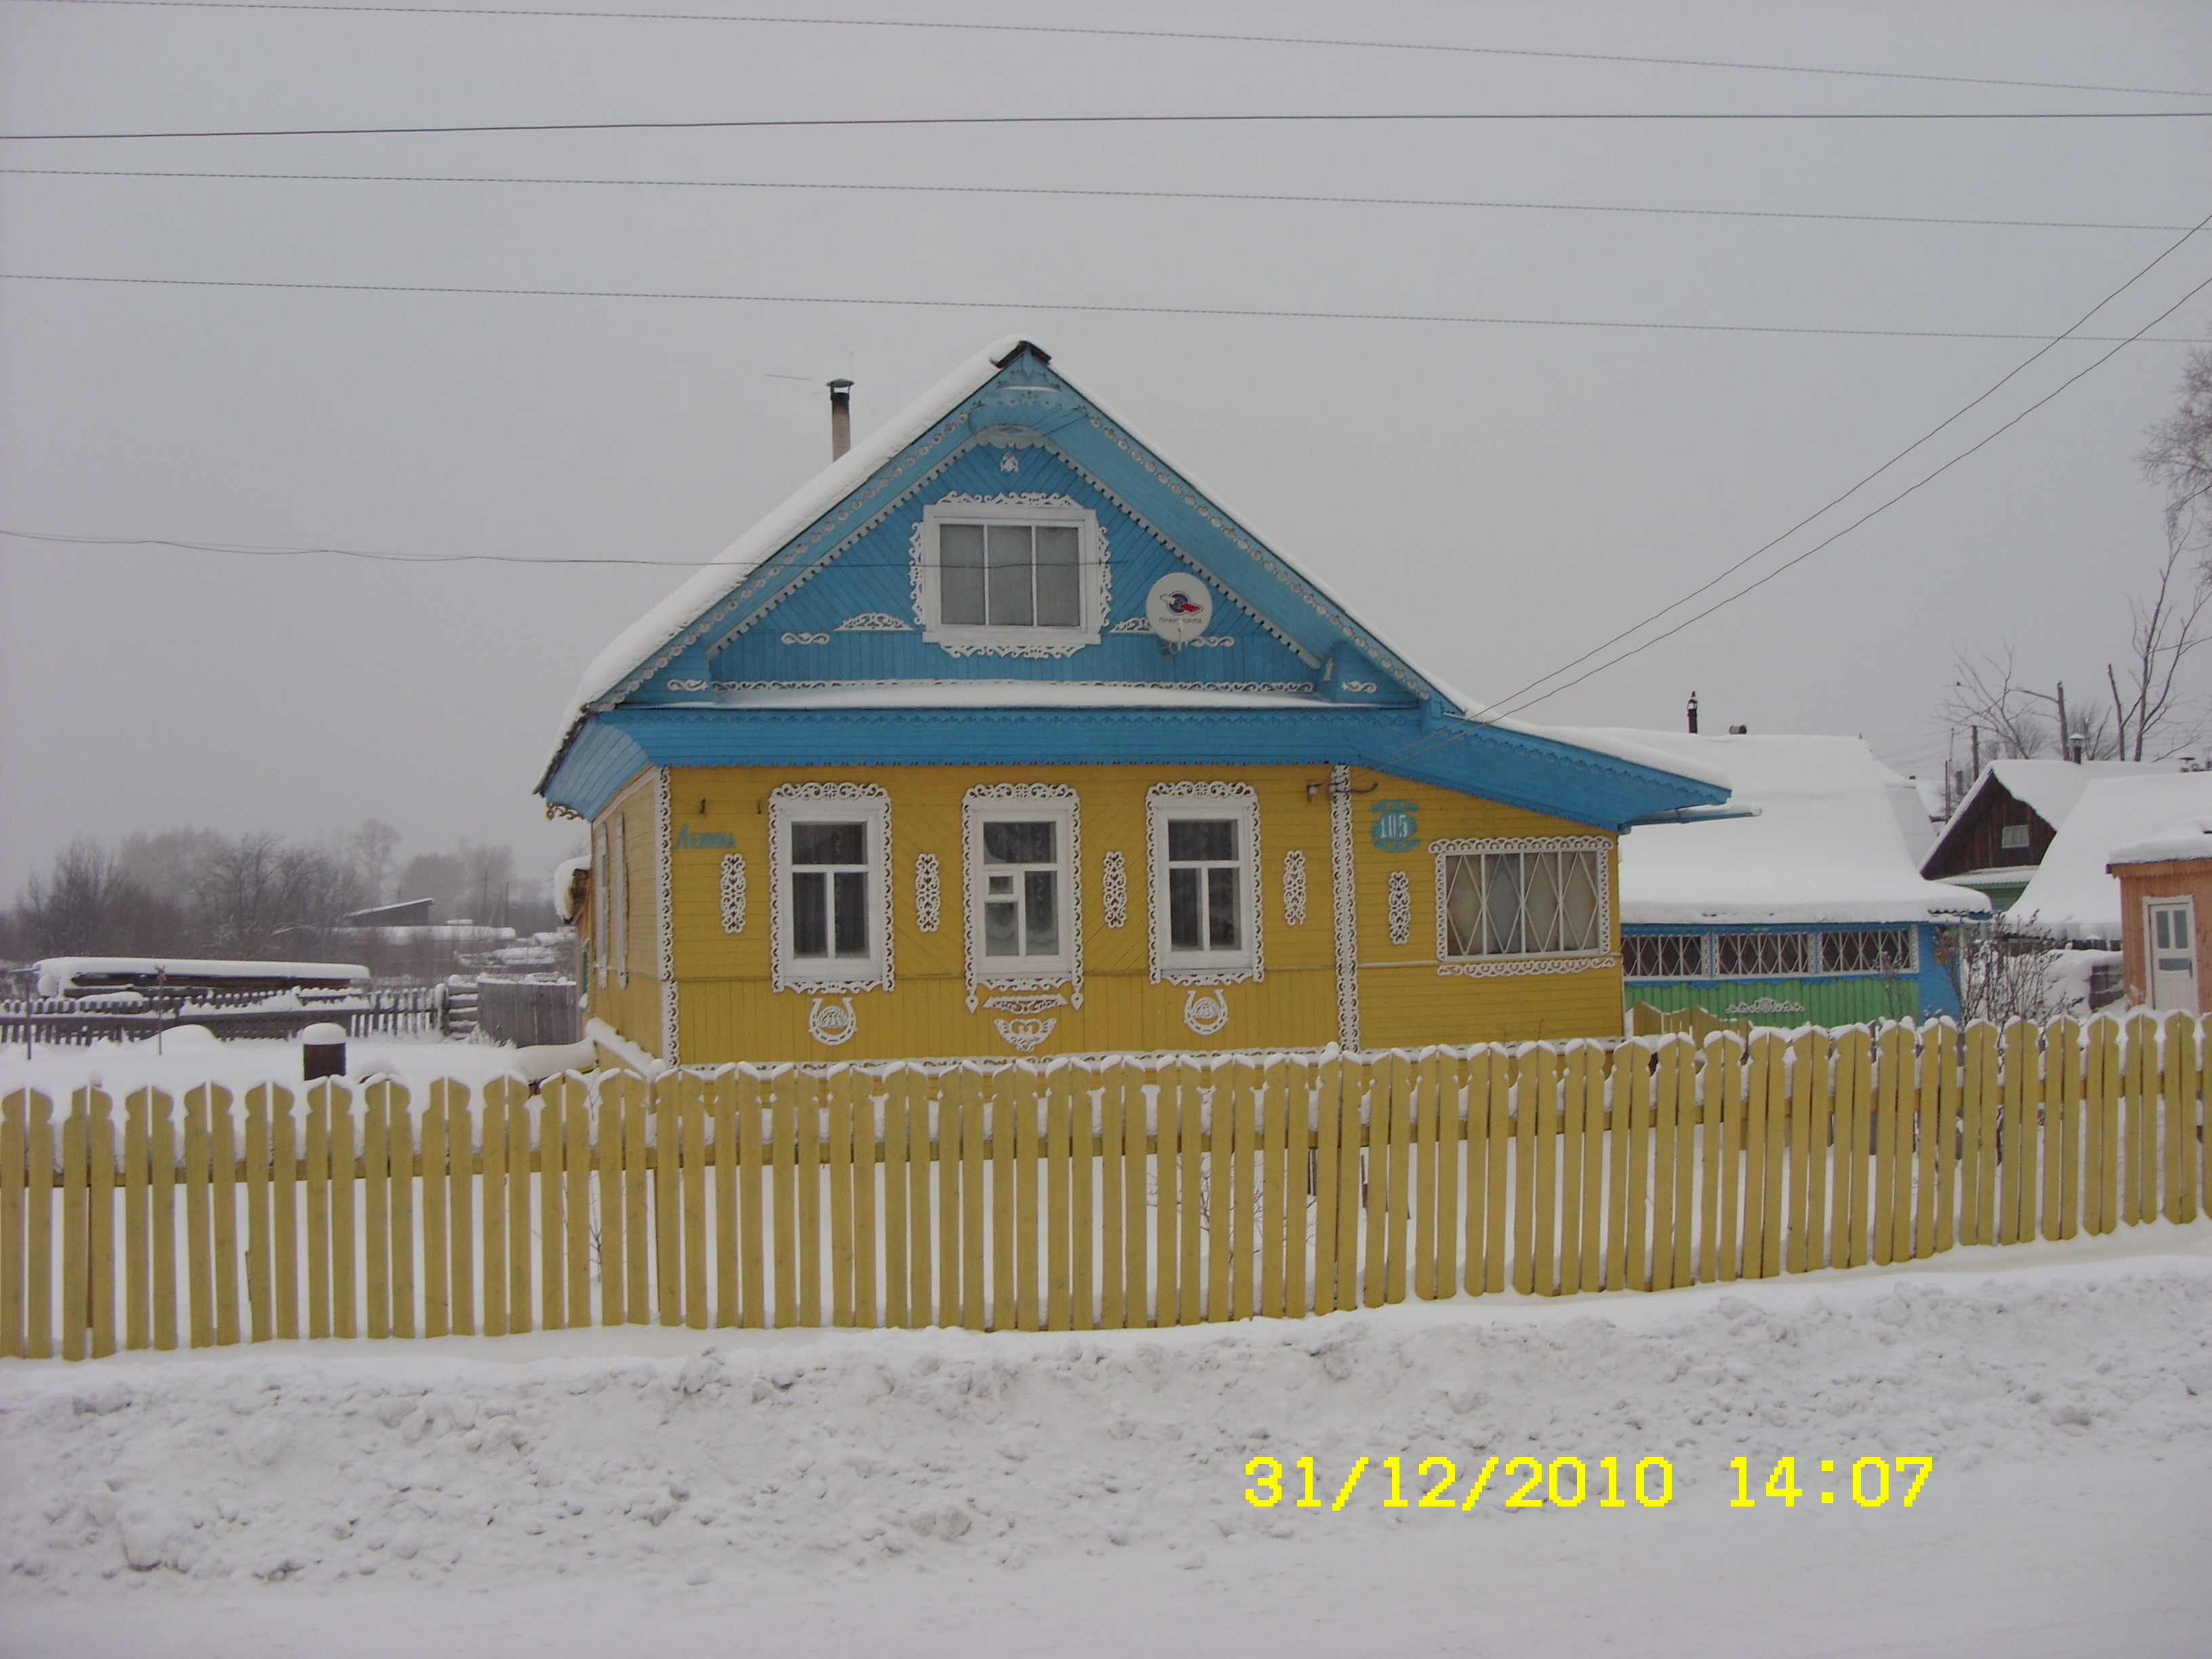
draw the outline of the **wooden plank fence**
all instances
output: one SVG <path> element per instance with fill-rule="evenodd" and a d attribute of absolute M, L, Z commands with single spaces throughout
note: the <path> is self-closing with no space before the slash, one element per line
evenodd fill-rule
<path fill-rule="evenodd" d="M 395 1338 L 618 1324 L 1112 1328 L 1309 1314 L 1462 1294 L 1645 1290 L 1923 1257 L 1951 1249 L 2195 1218 L 2206 1184 L 2202 1024 L 2179 1016 L 2010 1027 L 1942 1024 L 1350 1054 L 1122 1057 L 1109 1062 L 736 1067 L 643 1079 L 629 1072 L 412 1090 L 390 1080 L 129 1093 L 14 1091 L 0 1102 L 0 1354 L 44 1357 L 331 1336 Z"/>

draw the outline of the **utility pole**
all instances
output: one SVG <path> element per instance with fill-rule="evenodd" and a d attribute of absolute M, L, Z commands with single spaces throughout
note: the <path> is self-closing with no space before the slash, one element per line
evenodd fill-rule
<path fill-rule="evenodd" d="M 2056 704 L 2061 755 L 2062 759 L 2075 760 L 2070 730 L 2068 721 L 2063 683 L 2060 680 L 2056 686 Z"/>
<path fill-rule="evenodd" d="M 1978 780 L 1981 770 L 1978 725 L 1970 726 L 1971 750 L 1971 765 L 1973 777 Z"/>

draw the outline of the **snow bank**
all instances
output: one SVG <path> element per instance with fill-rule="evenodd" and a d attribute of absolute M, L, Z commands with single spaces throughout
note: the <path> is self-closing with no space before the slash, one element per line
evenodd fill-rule
<path fill-rule="evenodd" d="M 509 1584 L 593 1569 L 776 1583 L 894 1566 L 960 1573 L 1127 1550 L 1195 1567 L 1222 1549 L 1322 1534 L 1351 1548 L 1393 1526 L 1380 1475 L 1340 1516 L 1245 1502 L 1247 1459 L 1312 1455 L 1333 1490 L 1358 1456 L 1449 1457 L 1469 1478 L 1492 1455 L 1668 1457 L 1684 1509 L 1723 1503 L 1730 1459 L 1935 1456 L 1933 1497 L 1976 1466 L 2204 1453 L 2212 1446 L 2212 1223 L 2133 1230 L 2118 1239 L 1958 1253 L 1917 1267 L 1632 1297 L 1465 1300 L 1321 1319 L 1114 1334 L 592 1332 L 430 1343 L 278 1345 L 216 1354 L 0 1364 L 0 1557 L 14 1595 L 93 1593 L 117 1579 Z M 1516 1517 L 1490 1499 L 1471 1515 L 1443 1517 L 1495 1548 Z"/>

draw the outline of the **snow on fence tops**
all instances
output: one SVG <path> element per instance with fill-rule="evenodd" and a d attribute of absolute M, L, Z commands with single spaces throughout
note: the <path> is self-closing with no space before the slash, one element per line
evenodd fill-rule
<path fill-rule="evenodd" d="M 1920 875 L 1907 831 L 1923 811 L 1915 785 L 1879 763 L 1860 738 L 1817 735 L 1709 735 L 1629 730 L 1560 731 L 1566 741 L 1632 744 L 1680 770 L 1692 763 L 1723 775 L 1733 790 L 1732 804 L 1758 807 L 1759 817 L 1638 826 L 1621 842 L 1621 919 L 1630 924 L 1899 923 L 1942 920 L 1989 910 L 1987 897 L 1969 889 L 1929 881 Z"/>
<path fill-rule="evenodd" d="M 2148 836 L 2160 836 L 2185 819 L 2197 823 L 2212 817 L 2212 772 L 2097 777 L 2089 781 L 2065 819 L 2025 890 L 2009 912 L 2035 932 L 2075 939 L 2118 939 L 2123 933 L 2119 882 L 2109 871 L 2116 849 L 2132 847 Z"/>

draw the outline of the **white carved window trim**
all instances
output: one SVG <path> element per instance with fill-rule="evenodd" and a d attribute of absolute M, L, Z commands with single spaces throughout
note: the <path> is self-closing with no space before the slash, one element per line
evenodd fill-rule
<path fill-rule="evenodd" d="M 619 988 L 627 988 L 629 979 L 629 954 L 631 899 L 626 845 L 626 810 L 618 809 L 612 821 L 613 889 L 613 951 L 617 983 Z"/>
<path fill-rule="evenodd" d="M 1306 920 L 1308 902 L 1308 879 L 1305 852 L 1296 848 L 1285 852 L 1282 868 L 1281 900 L 1285 926 L 1294 927 L 1302 927 Z"/>
<path fill-rule="evenodd" d="M 1125 926 L 1127 921 L 1128 888 L 1124 855 L 1117 849 L 1106 853 L 1102 861 L 1102 896 L 1104 923 L 1110 929 L 1118 929 Z"/>
<path fill-rule="evenodd" d="M 941 925 L 942 888 L 939 859 L 935 853 L 925 852 L 916 855 L 915 873 L 915 892 L 917 929 L 922 933 L 935 933 Z"/>
<path fill-rule="evenodd" d="M 1195 988 L 1264 980 L 1264 942 L 1259 889 L 1264 867 L 1256 793 L 1250 785 L 1240 782 L 1188 781 L 1152 786 L 1146 793 L 1146 848 L 1150 917 L 1148 930 L 1150 981 Z M 1248 945 L 1229 961 L 1174 952 L 1169 942 L 1167 819 L 1177 816 L 1235 817 L 1245 828 L 1240 855 L 1244 878 L 1240 886 Z"/>
<path fill-rule="evenodd" d="M 1412 894 L 1410 875 L 1402 869 L 1390 872 L 1388 881 L 1388 922 L 1389 940 L 1394 946 L 1402 946 L 1410 943 L 1412 923 Z"/>
<path fill-rule="evenodd" d="M 719 894 L 720 922 L 723 932 L 730 935 L 742 934 L 746 923 L 748 895 L 746 863 L 743 853 L 732 853 L 725 855 L 721 861 Z"/>
<path fill-rule="evenodd" d="M 1436 841 L 1428 844 L 1435 871 L 1435 936 L 1438 974 L 1490 978 L 1525 974 L 1554 974 L 1616 968 L 1620 959 L 1612 948 L 1613 925 L 1611 907 L 1611 840 L 1595 836 Z M 1589 852 L 1596 854 L 1597 933 L 1604 945 L 1592 951 L 1455 958 L 1445 955 L 1450 935 L 1446 909 L 1447 860 L 1454 854 L 1525 853 L 1533 852 Z"/>
<path fill-rule="evenodd" d="M 890 872 L 890 805 L 887 791 L 876 784 L 809 783 L 778 787 L 769 796 L 770 864 L 771 975 L 773 989 L 837 995 L 894 988 L 892 895 Z M 855 964 L 831 957 L 818 966 L 798 962 L 791 954 L 787 896 L 790 872 L 788 826 L 794 821 L 817 819 L 854 819 L 868 824 L 867 875 L 873 887 L 866 900 L 873 932 L 866 972 L 854 973 Z"/>
<path fill-rule="evenodd" d="M 1074 787 L 1058 784 L 1013 783 L 975 786 L 963 798 L 963 931 L 967 1007 L 972 1012 L 979 1006 L 979 988 L 1039 992 L 1066 986 L 1072 1006 L 1083 1006 L 1084 945 L 1082 922 L 1082 869 L 1079 801 Z M 1048 816 L 1064 825 L 1064 951 L 1051 966 L 1012 970 L 991 965 L 1009 960 L 982 956 L 982 823 L 989 819 L 1033 820 Z"/>
<path fill-rule="evenodd" d="M 1031 658 L 1060 658 L 1099 642 L 1110 603 L 1107 544 L 1096 512 L 1066 495 L 1027 492 L 988 498 L 951 494 L 925 507 L 913 532 L 910 551 L 914 611 L 926 641 L 944 647 L 951 656 L 997 655 Z M 1069 525 L 1079 530 L 1080 623 L 1077 627 L 998 626 L 940 623 L 938 526 L 945 521 Z"/>
<path fill-rule="evenodd" d="M 593 922 L 592 948 L 598 985 L 604 986 L 609 975 L 611 917 L 611 890 L 612 865 L 608 827 L 603 823 L 593 827 L 593 840 L 596 862 L 592 880 Z"/>

